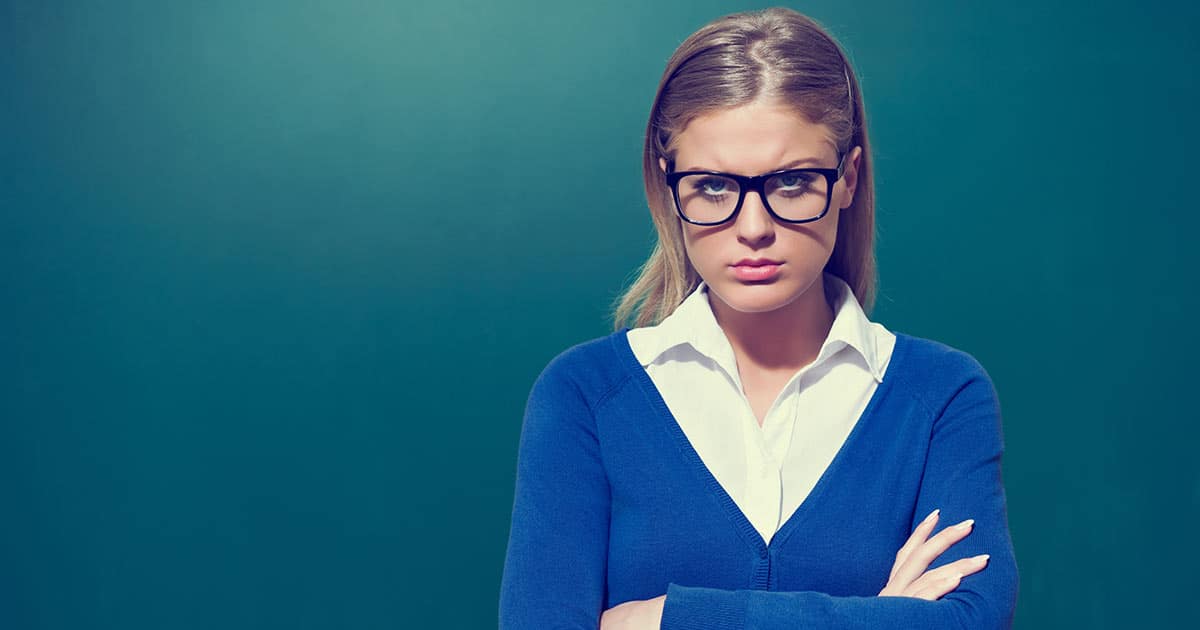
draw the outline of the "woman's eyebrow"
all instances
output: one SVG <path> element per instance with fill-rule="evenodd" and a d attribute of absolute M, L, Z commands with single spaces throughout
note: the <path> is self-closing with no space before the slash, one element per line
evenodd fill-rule
<path fill-rule="evenodd" d="M 816 157 L 808 157 L 794 160 L 766 172 L 771 172 L 793 168 L 805 163 L 819 164 L 823 159 Z M 692 166 L 684 170 L 703 170 L 723 172 L 729 172 L 727 171 L 721 171 L 721 169 L 706 168 L 702 166 Z"/>

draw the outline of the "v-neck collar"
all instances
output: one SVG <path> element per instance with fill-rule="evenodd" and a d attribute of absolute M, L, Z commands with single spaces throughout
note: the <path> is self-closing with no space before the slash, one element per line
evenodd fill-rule
<path fill-rule="evenodd" d="M 894 332 L 896 340 L 889 366 L 867 405 L 834 457 L 804 500 L 775 533 L 768 544 L 707 467 L 671 412 L 661 394 L 632 350 L 627 337 L 628 328 L 623 328 L 611 337 L 616 350 L 637 383 L 655 408 L 664 428 L 674 439 L 681 454 L 724 508 L 732 523 L 745 542 L 763 558 L 767 556 L 770 545 L 781 546 L 812 510 L 812 505 L 826 492 L 848 456 L 846 452 L 853 449 L 874 419 L 876 410 L 897 379 L 897 372 L 904 370 L 911 338 L 904 333 Z"/>

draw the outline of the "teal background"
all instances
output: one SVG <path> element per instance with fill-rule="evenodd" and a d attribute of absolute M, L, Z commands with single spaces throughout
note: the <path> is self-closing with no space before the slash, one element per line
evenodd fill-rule
<path fill-rule="evenodd" d="M 567 7 L 552 2 L 29 2 L 0 3 L 0 628 L 36 629 L 494 627 L 523 403 L 537 372 L 561 349 L 610 330 L 607 307 L 649 250 L 653 235 L 641 190 L 639 154 L 646 115 L 666 59 L 688 33 L 718 15 L 766 5 L 686 0 Z M 1197 5 L 1060 2 L 812 2 L 792 5 L 825 24 L 849 51 L 861 78 L 876 153 L 881 293 L 872 317 L 892 329 L 937 339 L 971 352 L 987 367 L 1001 395 L 1007 448 L 1004 473 L 1021 582 L 1016 628 L 1200 627 L 1195 598 L 1200 487 L 1193 382 L 1197 207 L 1190 193 L 1197 139 Z"/>

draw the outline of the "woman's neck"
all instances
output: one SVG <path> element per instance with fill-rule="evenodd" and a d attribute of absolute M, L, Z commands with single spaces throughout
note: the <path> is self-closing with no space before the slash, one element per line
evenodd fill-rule
<path fill-rule="evenodd" d="M 832 327 L 834 313 L 826 294 L 824 279 L 822 275 L 801 295 L 787 305 L 769 312 L 745 313 L 734 310 L 709 291 L 710 304 L 716 319 L 731 344 L 740 369 L 751 368 L 762 370 L 794 372 L 806 366 L 815 360 Z"/>

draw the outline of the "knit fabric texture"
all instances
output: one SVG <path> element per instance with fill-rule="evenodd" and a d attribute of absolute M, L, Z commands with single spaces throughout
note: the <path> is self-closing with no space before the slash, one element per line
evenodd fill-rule
<path fill-rule="evenodd" d="M 624 330 L 571 347 L 553 359 L 537 378 L 528 399 L 520 436 L 512 522 L 500 589 L 499 616 L 501 629 L 598 628 L 602 611 L 624 602 L 666 596 L 661 629 L 877 628 L 1010 628 L 1018 587 L 1017 568 L 1008 527 L 1001 471 L 1003 444 L 998 398 L 991 379 L 973 356 L 939 342 L 899 333 L 887 372 L 856 425 L 812 491 L 767 544 L 704 465 L 631 350 Z M 887 582 L 896 554 L 915 528 L 934 509 L 941 509 L 937 530 L 971 518 L 974 530 L 931 563 L 930 569 L 970 556 L 991 554 L 987 566 L 937 601 L 877 595 Z"/>

